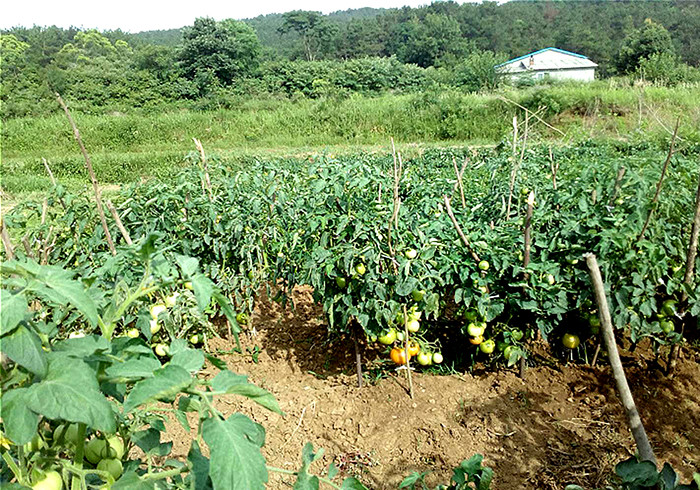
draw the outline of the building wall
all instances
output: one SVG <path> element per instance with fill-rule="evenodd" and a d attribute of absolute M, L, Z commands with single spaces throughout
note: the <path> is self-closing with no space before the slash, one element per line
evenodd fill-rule
<path fill-rule="evenodd" d="M 525 78 L 532 78 L 535 80 L 540 80 L 548 77 L 552 79 L 562 80 L 593 81 L 595 77 L 595 68 L 580 68 L 578 69 L 557 70 L 551 71 L 544 70 L 542 71 L 531 71 L 515 73 L 510 74 L 512 79 Z"/>

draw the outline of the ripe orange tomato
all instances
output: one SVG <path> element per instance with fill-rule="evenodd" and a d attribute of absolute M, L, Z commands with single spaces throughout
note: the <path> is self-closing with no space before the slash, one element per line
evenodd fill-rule
<path fill-rule="evenodd" d="M 395 364 L 400 365 L 406 365 L 406 358 L 405 349 L 396 347 L 391 350 L 390 355 L 391 359 Z"/>
<path fill-rule="evenodd" d="M 412 357 L 418 355 L 420 351 L 420 346 L 417 342 L 413 341 L 412 340 L 409 344 L 408 348 L 409 356 Z"/>
<path fill-rule="evenodd" d="M 472 345 L 479 345 L 484 341 L 484 337 L 481 335 L 477 337 L 470 337 L 470 339 L 469 340 Z"/>

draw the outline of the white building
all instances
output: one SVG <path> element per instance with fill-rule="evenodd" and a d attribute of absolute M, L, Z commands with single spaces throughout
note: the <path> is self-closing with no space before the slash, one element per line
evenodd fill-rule
<path fill-rule="evenodd" d="M 514 59 L 496 66 L 501 73 L 507 74 L 514 78 L 530 76 L 537 80 L 549 77 L 555 79 L 566 79 L 584 81 L 594 81 L 595 70 L 598 65 L 585 56 L 553 47 L 549 47 Z"/>

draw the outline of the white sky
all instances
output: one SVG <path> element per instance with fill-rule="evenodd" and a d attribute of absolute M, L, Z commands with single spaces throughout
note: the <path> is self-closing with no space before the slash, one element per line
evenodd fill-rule
<path fill-rule="evenodd" d="M 291 1 L 275 0 L 197 0 L 101 0 L 0 0 L 0 29 L 18 26 L 30 27 L 34 25 L 46 26 L 53 25 L 66 28 L 70 26 L 108 30 L 120 28 L 124 31 L 133 32 L 148 30 L 176 28 L 192 24 L 196 17 L 211 17 L 218 20 L 228 18 L 243 19 L 271 13 L 281 13 L 297 9 L 320 11 L 324 13 L 361 7 L 389 8 L 409 5 L 413 7 L 432 3 L 428 0 L 296 0 Z"/>

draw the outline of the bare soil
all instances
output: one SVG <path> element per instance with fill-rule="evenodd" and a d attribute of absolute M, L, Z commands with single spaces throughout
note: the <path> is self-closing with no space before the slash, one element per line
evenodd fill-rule
<path fill-rule="evenodd" d="M 321 309 L 312 300 L 310 290 L 301 288 L 295 291 L 295 311 L 262 298 L 251 319 L 251 327 L 240 337 L 245 353 L 219 354 L 233 372 L 249 375 L 251 381 L 275 394 L 286 416 L 274 414 L 239 396 L 219 398 L 216 406 L 224 413 L 243 412 L 264 426 L 267 432 L 264 454 L 269 465 L 293 471 L 299 468 L 302 448 L 307 441 L 324 450 L 323 465 L 334 461 L 348 475 L 356 476 L 371 489 L 395 489 L 412 470 L 431 471 L 425 481 L 431 486 L 449 481 L 453 467 L 476 453 L 484 454 L 484 464 L 495 469 L 494 489 L 562 489 L 572 483 L 591 489 L 605 486 L 615 464 L 633 454 L 634 443 L 605 358 L 595 367 L 579 364 L 549 363 L 528 368 L 523 379 L 507 367 L 493 372 L 478 367 L 471 373 L 437 376 L 418 372 L 414 374 L 415 399 L 408 397 L 406 377 L 384 365 L 389 375 L 360 389 L 356 384 L 353 342 L 345 338 L 329 343 Z M 623 363 L 642 418 L 660 462 L 669 462 L 687 482 L 700 464 L 700 354 L 686 351 L 672 380 L 665 377 L 648 350 L 638 349 L 633 355 L 623 350 Z M 192 435 L 173 422 L 174 455 L 185 458 Z M 371 368 L 385 357 L 377 348 L 361 344 L 364 366 L 373 376 L 382 370 Z M 271 471 L 268 488 L 291 488 L 295 478 Z M 231 340 L 215 339 L 208 344 L 211 352 L 230 352 L 235 345 Z M 322 472 L 320 461 L 312 470 Z"/>

